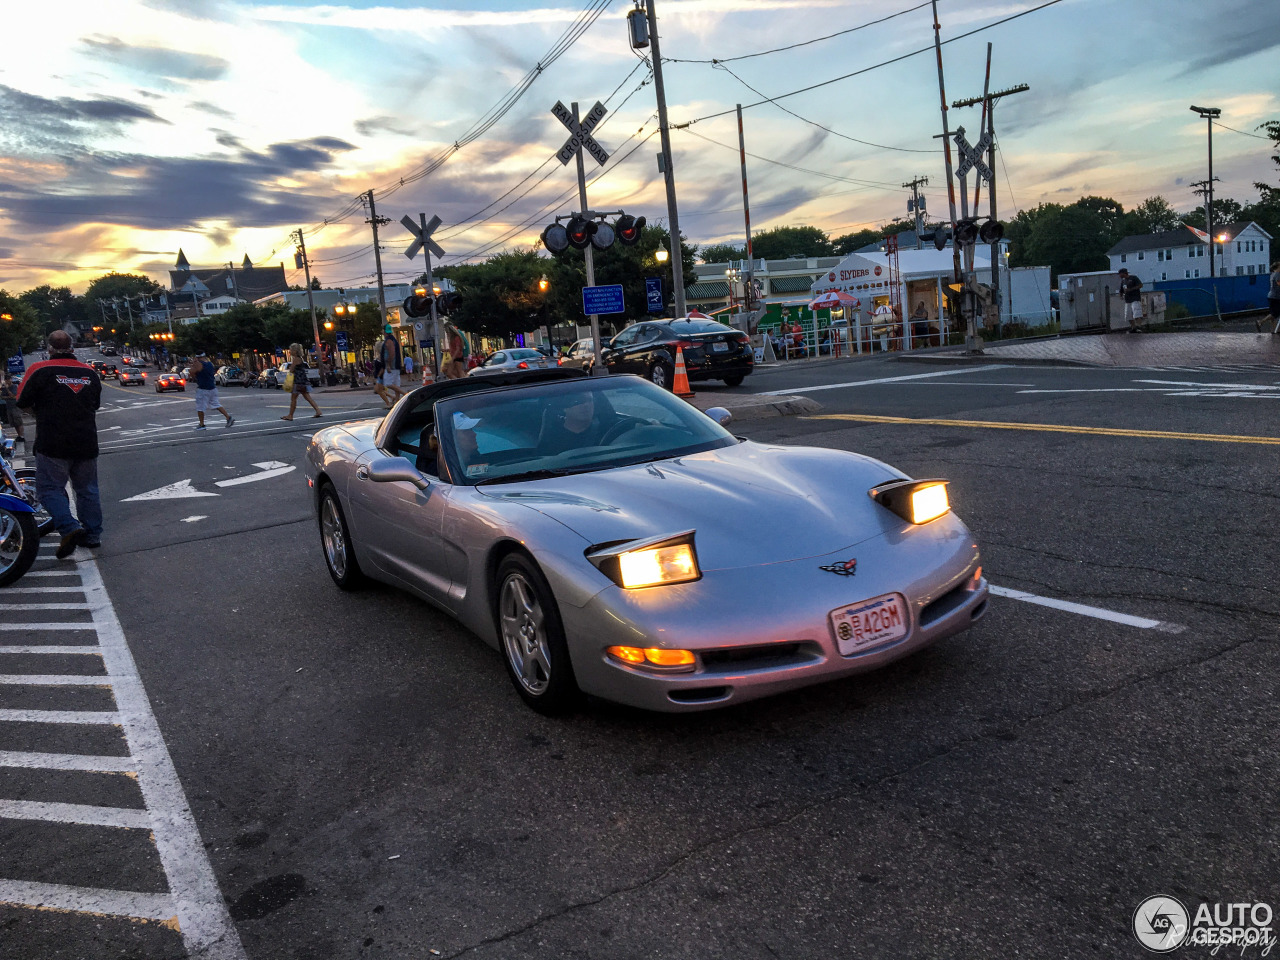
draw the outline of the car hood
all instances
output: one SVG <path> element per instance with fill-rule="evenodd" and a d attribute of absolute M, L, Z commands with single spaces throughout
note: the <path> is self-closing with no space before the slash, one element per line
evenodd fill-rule
<path fill-rule="evenodd" d="M 843 451 L 762 445 L 750 442 L 690 456 L 548 480 L 477 487 L 484 496 L 534 509 L 574 530 L 593 545 L 696 530 L 696 547 L 701 567 L 708 571 L 821 556 L 901 527 L 901 521 L 868 497 L 868 488 L 906 475 L 876 460 Z"/>

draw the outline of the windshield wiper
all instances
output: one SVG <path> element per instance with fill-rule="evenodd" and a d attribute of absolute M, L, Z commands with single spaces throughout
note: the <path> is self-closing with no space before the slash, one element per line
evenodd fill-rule
<path fill-rule="evenodd" d="M 601 468 L 595 465 L 585 467 L 573 468 L 542 469 L 520 473 L 488 478 L 478 481 L 475 486 L 562 477 L 594 471 Z"/>

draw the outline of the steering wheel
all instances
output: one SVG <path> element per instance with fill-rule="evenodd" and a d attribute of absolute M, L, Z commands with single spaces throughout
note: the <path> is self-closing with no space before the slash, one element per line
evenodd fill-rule
<path fill-rule="evenodd" d="M 639 418 L 631 416 L 624 416 L 606 431 L 599 441 L 599 445 L 603 446 L 608 445 L 625 433 L 639 425 L 645 422 Z"/>

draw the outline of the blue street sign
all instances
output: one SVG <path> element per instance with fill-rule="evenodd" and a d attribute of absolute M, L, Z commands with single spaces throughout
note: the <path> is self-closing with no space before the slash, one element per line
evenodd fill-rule
<path fill-rule="evenodd" d="M 21 348 L 19 348 L 16 354 L 7 358 L 7 368 L 9 373 L 13 375 L 23 373 L 25 368 L 23 354 Z"/>
<path fill-rule="evenodd" d="M 595 315 L 616 314 L 626 312 L 622 284 L 615 284 L 582 288 L 583 312 L 587 315 Z"/>
<path fill-rule="evenodd" d="M 344 353 L 349 351 L 349 340 L 347 331 L 335 331 L 336 347 L 339 351 Z"/>
<path fill-rule="evenodd" d="M 420 347 L 425 349 L 434 347 L 434 338 L 425 338 L 418 341 Z"/>
<path fill-rule="evenodd" d="M 661 277 L 650 277 L 645 279 L 646 298 L 648 312 L 652 314 L 661 314 L 664 309 L 662 282 Z"/>

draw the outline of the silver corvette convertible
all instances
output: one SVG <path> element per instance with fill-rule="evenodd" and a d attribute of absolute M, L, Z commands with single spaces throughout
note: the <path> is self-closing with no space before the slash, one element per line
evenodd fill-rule
<path fill-rule="evenodd" d="M 985 612 L 988 594 L 974 537 L 949 508 L 945 481 L 912 479 L 879 461 L 842 451 L 762 444 L 736 438 L 712 417 L 637 376 L 585 377 L 572 369 L 437 382 L 405 396 L 383 419 L 333 426 L 314 435 L 306 466 L 327 566 L 338 587 L 352 589 L 367 575 L 434 603 L 499 650 L 516 690 L 530 706 L 544 712 L 564 711 L 582 692 L 652 710 L 693 711 L 728 705 L 883 666 L 969 626 Z M 728 411 L 710 411 L 726 424 Z"/>

